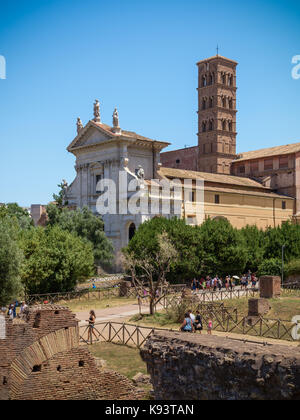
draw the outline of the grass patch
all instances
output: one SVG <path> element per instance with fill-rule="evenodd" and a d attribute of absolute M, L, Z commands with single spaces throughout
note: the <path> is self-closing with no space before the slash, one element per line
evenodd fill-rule
<path fill-rule="evenodd" d="M 171 329 L 179 330 L 179 325 L 178 323 L 174 323 L 169 317 L 165 310 L 162 311 L 158 312 L 157 312 L 153 315 L 135 315 L 129 319 L 129 323 L 134 323 L 136 325 L 158 328 Z"/>
<path fill-rule="evenodd" d="M 279 319 L 289 321 L 296 315 L 300 315 L 300 296 L 294 295 L 290 295 L 288 296 L 284 296 L 280 298 L 274 299 L 270 299 L 269 304 L 270 302 L 271 310 L 263 317 L 271 319 Z M 237 308 L 238 310 L 239 317 L 243 317 L 248 315 L 248 298 L 242 298 L 240 299 L 236 299 L 228 300 L 224 301 L 225 307 L 233 309 L 233 308 Z"/>
<path fill-rule="evenodd" d="M 127 346 L 110 343 L 99 343 L 89 347 L 90 352 L 95 356 L 100 358 L 106 361 L 108 368 L 118 372 L 123 375 L 132 380 L 135 375 L 140 372 L 144 374 L 147 374 L 146 364 L 141 358 L 139 350 Z"/>
<path fill-rule="evenodd" d="M 104 309 L 110 307 L 110 308 L 115 307 L 119 307 L 132 304 L 137 304 L 137 300 L 133 298 L 112 297 L 108 298 L 104 298 L 99 300 L 94 298 L 95 299 L 76 299 L 68 301 L 61 301 L 57 304 L 68 306 L 72 312 L 76 312 L 93 309 L 96 310 Z"/>

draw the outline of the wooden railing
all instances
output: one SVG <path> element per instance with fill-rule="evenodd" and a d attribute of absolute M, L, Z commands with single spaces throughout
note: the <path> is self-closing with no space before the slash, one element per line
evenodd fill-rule
<path fill-rule="evenodd" d="M 141 348 L 144 344 L 149 336 L 156 330 L 166 331 L 162 329 L 149 327 L 139 326 L 132 324 L 121 323 L 115 322 L 101 322 L 95 324 L 93 328 L 89 326 L 80 326 L 80 339 L 81 343 L 90 344 L 94 344 L 98 342 L 108 342 L 125 345 L 131 347 Z M 92 334 L 92 330 L 96 334 L 97 338 Z"/>
<path fill-rule="evenodd" d="M 95 324 L 93 328 L 86 326 L 80 326 L 80 343 L 92 345 L 100 342 L 106 342 L 124 345 L 137 348 L 142 348 L 148 338 L 156 331 L 167 331 L 166 329 L 141 326 L 132 324 L 113 322 L 101 322 Z M 224 320 L 222 317 L 214 316 L 213 321 L 213 331 L 220 331 L 226 333 L 230 333 L 241 334 L 241 339 L 235 336 L 233 339 L 245 342 L 256 342 L 242 337 L 246 335 L 254 337 L 268 338 L 282 340 L 295 341 L 292 336 L 292 331 L 297 324 L 287 321 L 259 318 L 249 326 L 247 317 L 236 319 L 229 314 Z M 202 318 L 204 329 L 207 328 L 208 322 L 207 314 L 202 313 Z M 92 333 L 92 329 L 96 336 L 96 338 Z M 262 344 L 262 342 L 257 341 L 258 344 Z"/>

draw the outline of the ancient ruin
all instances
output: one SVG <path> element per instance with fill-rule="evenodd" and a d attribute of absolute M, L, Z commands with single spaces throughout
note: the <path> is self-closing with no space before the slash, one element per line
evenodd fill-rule
<path fill-rule="evenodd" d="M 183 333 L 157 331 L 147 339 L 145 347 L 141 351 L 142 358 L 147 363 L 148 371 L 151 375 L 156 400 L 300 400 L 300 357 L 299 348 L 279 345 L 269 345 L 250 343 L 222 337 Z"/>
<path fill-rule="evenodd" d="M 273 298 L 277 298 L 281 296 L 281 278 L 278 276 L 263 276 L 259 278 L 260 290 L 260 297 L 263 298 L 269 299 Z"/>
<path fill-rule="evenodd" d="M 115 372 L 105 369 L 98 369 L 96 362 L 85 346 L 80 346 L 78 322 L 74 315 L 68 308 L 50 305 L 32 307 L 27 310 L 23 319 L 10 320 L 2 316 L 0 340 L 0 400 L 118 400 L 137 399 L 141 398 L 141 392 L 135 388 L 130 380 Z"/>

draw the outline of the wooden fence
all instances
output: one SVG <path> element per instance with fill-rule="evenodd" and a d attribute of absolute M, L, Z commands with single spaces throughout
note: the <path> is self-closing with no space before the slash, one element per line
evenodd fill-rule
<path fill-rule="evenodd" d="M 199 292 L 192 295 L 192 300 L 194 304 L 201 303 L 211 303 L 223 301 L 231 299 L 250 298 L 257 297 L 259 292 L 258 289 L 250 289 L 242 290 L 238 289 L 230 291 L 224 290 L 213 292 L 207 291 L 203 292 Z M 170 306 L 175 304 L 179 304 L 182 302 L 182 298 L 180 294 L 176 294 L 172 296 L 165 296 L 162 300 L 162 305 L 166 310 Z"/>
<path fill-rule="evenodd" d="M 90 344 L 94 344 L 98 342 L 107 342 L 125 345 L 132 347 L 141 348 L 144 344 L 149 336 L 156 330 L 161 330 L 166 331 L 162 329 L 140 326 L 130 324 L 114 322 L 99 322 L 101 323 L 96 323 L 93 329 L 97 337 L 97 339 L 91 333 L 91 327 L 87 326 L 80 326 L 80 339 L 81 343 Z"/>
<path fill-rule="evenodd" d="M 82 344 L 87 344 L 91 345 L 100 342 L 106 342 L 124 345 L 137 348 L 142 348 L 148 338 L 152 334 L 156 331 L 166 331 L 167 329 L 139 326 L 132 324 L 113 322 L 101 322 L 95 324 L 93 330 L 97 336 L 92 335 L 90 326 L 80 326 L 80 340 Z M 224 319 L 215 315 L 213 319 L 213 330 L 228 333 L 234 333 L 241 334 L 241 338 L 234 337 L 235 340 L 239 340 L 245 342 L 249 342 L 261 344 L 268 344 L 243 338 L 242 335 L 246 335 L 256 337 L 269 338 L 282 340 L 295 341 L 292 336 L 292 331 L 296 324 L 286 321 L 265 319 L 260 318 L 251 325 L 247 324 L 246 318 L 236 319 L 229 315 Z M 208 319 L 205 313 L 202 313 L 202 317 L 204 328 L 207 327 Z"/>

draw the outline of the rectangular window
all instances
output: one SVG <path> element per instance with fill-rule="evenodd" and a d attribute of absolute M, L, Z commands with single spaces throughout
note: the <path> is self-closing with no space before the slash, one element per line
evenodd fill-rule
<path fill-rule="evenodd" d="M 215 195 L 215 204 L 220 204 L 220 195 Z"/>
<path fill-rule="evenodd" d="M 286 201 L 282 201 L 282 209 L 285 210 L 286 210 Z"/>
<path fill-rule="evenodd" d="M 187 216 L 187 220 L 186 218 L 187 224 L 192 226 L 196 225 L 196 216 Z"/>
<path fill-rule="evenodd" d="M 288 156 L 283 156 L 279 158 L 279 168 L 288 168 L 289 165 L 289 161 Z"/>
<path fill-rule="evenodd" d="M 273 170 L 273 159 L 265 159 L 264 162 L 264 170 Z"/>
<path fill-rule="evenodd" d="M 257 172 L 259 169 L 259 162 L 257 161 L 253 161 L 255 162 L 251 162 L 250 166 L 251 168 L 251 172 Z"/>

